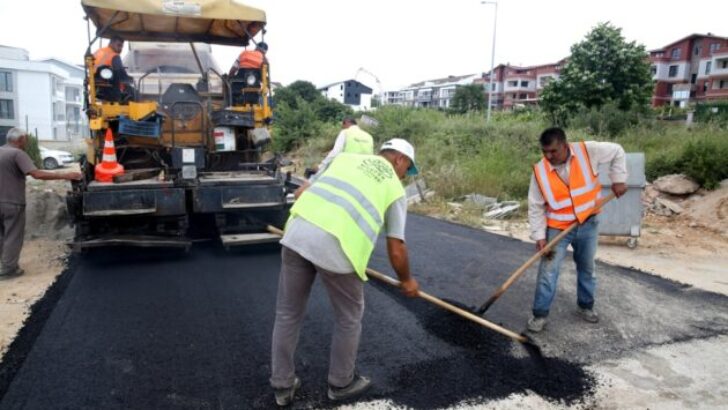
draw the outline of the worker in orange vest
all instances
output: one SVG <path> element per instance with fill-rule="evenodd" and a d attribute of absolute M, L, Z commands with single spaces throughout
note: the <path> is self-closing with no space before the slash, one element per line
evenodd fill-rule
<path fill-rule="evenodd" d="M 543 249 L 549 240 L 574 223 L 580 224 L 560 241 L 549 254 L 542 258 L 539 268 L 533 307 L 533 316 L 528 322 L 528 331 L 540 332 L 545 326 L 550 307 L 556 293 L 560 266 L 566 254 L 568 246 L 572 245 L 577 274 L 577 293 L 578 315 L 589 323 L 598 323 L 598 317 L 594 310 L 595 274 L 595 259 L 598 235 L 598 217 L 595 212 L 602 188 L 598 178 L 598 165 L 606 163 L 610 165 L 609 173 L 612 183 L 612 190 L 618 198 L 625 193 L 627 176 L 625 154 L 624 150 L 619 144 L 593 141 L 568 143 L 564 131 L 559 128 L 549 128 L 540 135 L 540 143 L 544 157 L 535 165 L 530 185 L 528 200 L 529 208 L 528 213 L 532 239 L 536 241 L 537 250 Z"/>
<path fill-rule="evenodd" d="M 235 61 L 229 72 L 229 76 L 233 77 L 239 69 L 247 68 L 260 69 L 265 61 L 265 54 L 267 53 L 268 47 L 265 42 L 259 42 L 254 50 L 243 50 Z"/>
<path fill-rule="evenodd" d="M 124 40 L 120 37 L 115 35 L 111 39 L 108 46 L 100 48 L 94 54 L 95 66 L 96 70 L 103 66 L 109 66 L 113 71 L 113 78 L 112 83 L 115 93 L 125 90 L 129 85 L 125 84 L 131 81 L 123 65 L 120 55 L 124 45 Z"/>

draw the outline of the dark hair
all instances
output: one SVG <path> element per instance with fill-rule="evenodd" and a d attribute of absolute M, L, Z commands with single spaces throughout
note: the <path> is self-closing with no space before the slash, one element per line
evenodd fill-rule
<path fill-rule="evenodd" d="M 116 42 L 116 41 L 124 43 L 124 39 L 118 35 L 114 35 L 110 38 L 110 42 Z"/>
<path fill-rule="evenodd" d="M 344 124 L 357 125 L 357 124 L 356 120 L 352 117 L 345 117 L 342 122 Z"/>
<path fill-rule="evenodd" d="M 551 145 L 554 141 L 558 141 L 562 143 L 566 142 L 566 135 L 563 129 L 557 127 L 553 127 L 547 129 L 543 131 L 539 139 L 542 146 L 546 146 Z"/>
<path fill-rule="evenodd" d="M 268 45 L 264 42 L 259 42 L 256 46 L 256 48 L 263 51 L 263 52 L 267 52 L 268 50 Z"/>

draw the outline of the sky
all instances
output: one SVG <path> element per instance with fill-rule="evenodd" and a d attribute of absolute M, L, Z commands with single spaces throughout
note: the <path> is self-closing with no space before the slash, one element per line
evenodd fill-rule
<path fill-rule="evenodd" d="M 272 80 L 287 84 L 299 79 L 311 81 L 318 86 L 354 78 L 370 86 L 375 91 L 396 89 L 420 81 L 453 75 L 480 73 L 490 70 L 495 6 L 476 0 L 433 1 L 429 0 L 246 0 L 245 4 L 264 9 L 267 14 L 267 36 Z M 643 44 L 648 50 L 662 47 L 689 34 L 710 32 L 728 38 L 728 0 L 661 1 L 639 0 L 498 0 L 495 62 L 528 65 L 551 63 L 568 56 L 571 45 L 579 41 L 598 23 L 608 21 L 621 28 L 625 39 Z M 31 59 L 54 57 L 80 64 L 88 41 L 80 0 L 0 0 L 0 44 L 28 49 Z M 220 67 L 227 68 L 240 52 L 240 48 L 220 46 L 213 49 Z"/>

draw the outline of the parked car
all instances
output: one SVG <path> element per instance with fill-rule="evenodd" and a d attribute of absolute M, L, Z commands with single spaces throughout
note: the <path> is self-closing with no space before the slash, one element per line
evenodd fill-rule
<path fill-rule="evenodd" d="M 74 158 L 72 154 L 66 151 L 49 149 L 41 146 L 39 147 L 42 160 L 43 167 L 46 169 L 55 169 L 73 162 Z"/>

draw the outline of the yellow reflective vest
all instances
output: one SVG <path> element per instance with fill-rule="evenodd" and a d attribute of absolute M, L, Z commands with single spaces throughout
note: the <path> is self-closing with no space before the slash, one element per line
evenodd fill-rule
<path fill-rule="evenodd" d="M 373 154 L 374 145 L 372 136 L 368 133 L 362 130 L 357 125 L 353 125 L 343 131 L 346 139 L 343 152 L 359 154 Z"/>
<path fill-rule="evenodd" d="M 299 216 L 337 238 L 343 251 L 361 279 L 367 281 L 366 268 L 380 231 L 383 225 L 386 211 L 391 204 L 405 195 L 404 189 L 391 164 L 382 156 L 342 153 L 335 158 L 324 172 L 308 187 L 291 208 L 291 219 Z"/>

